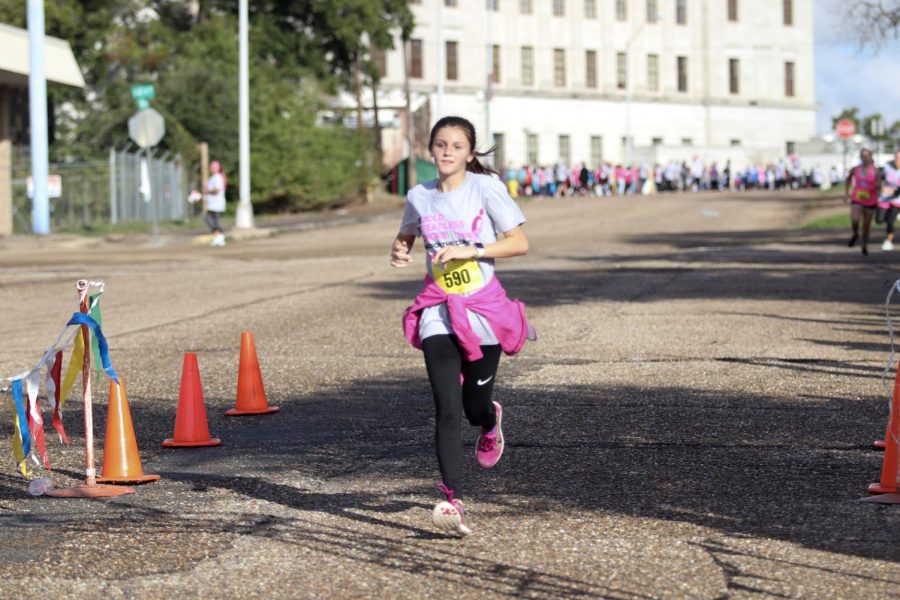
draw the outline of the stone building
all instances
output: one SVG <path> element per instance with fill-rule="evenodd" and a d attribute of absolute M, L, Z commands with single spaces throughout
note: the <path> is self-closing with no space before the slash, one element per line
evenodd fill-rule
<path fill-rule="evenodd" d="M 483 150 L 491 137 L 498 148 L 495 165 L 597 162 L 661 161 L 701 155 L 711 160 L 734 158 L 738 163 L 771 160 L 793 152 L 795 145 L 815 135 L 813 0 L 412 0 L 411 5 L 417 23 L 408 48 L 410 85 L 413 96 L 426 97 L 432 123 L 441 115 L 459 114 L 475 122 Z M 394 50 L 376 58 L 384 71 L 383 90 L 396 94 L 404 85 L 404 56 L 399 39 Z"/>

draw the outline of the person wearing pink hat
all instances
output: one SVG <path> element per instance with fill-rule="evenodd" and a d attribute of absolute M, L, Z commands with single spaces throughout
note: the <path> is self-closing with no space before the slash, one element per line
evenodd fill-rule
<path fill-rule="evenodd" d="M 206 202 L 204 219 L 213 234 L 213 238 L 210 245 L 216 247 L 225 245 L 225 236 L 221 228 L 219 218 L 226 208 L 225 190 L 227 186 L 227 182 L 221 168 L 219 161 L 215 160 L 210 163 L 210 174 L 206 186 Z"/>

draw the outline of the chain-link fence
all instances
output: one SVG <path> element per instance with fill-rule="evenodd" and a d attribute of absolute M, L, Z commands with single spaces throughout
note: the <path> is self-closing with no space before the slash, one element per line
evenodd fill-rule
<path fill-rule="evenodd" d="M 181 158 L 164 153 L 152 155 L 126 148 L 122 150 L 111 149 L 107 161 L 51 163 L 48 170 L 51 180 L 50 217 L 51 231 L 69 231 L 135 221 L 172 221 L 185 220 L 193 214 L 187 201 L 188 183 Z M 29 179 L 31 172 L 30 163 L 21 162 L 12 166 L 13 219 L 14 233 L 28 233 L 32 231 L 32 205 Z M 143 174 L 141 162 L 145 157 L 147 166 Z"/>

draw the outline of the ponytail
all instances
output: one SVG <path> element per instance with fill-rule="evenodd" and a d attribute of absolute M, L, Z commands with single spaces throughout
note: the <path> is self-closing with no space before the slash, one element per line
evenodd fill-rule
<path fill-rule="evenodd" d="M 474 152 L 474 157 L 471 161 L 467 163 L 466 170 L 478 174 L 491 174 L 499 176 L 499 172 L 494 169 L 485 166 L 479 161 L 479 157 L 484 157 L 496 152 L 496 145 L 484 152 Z"/>

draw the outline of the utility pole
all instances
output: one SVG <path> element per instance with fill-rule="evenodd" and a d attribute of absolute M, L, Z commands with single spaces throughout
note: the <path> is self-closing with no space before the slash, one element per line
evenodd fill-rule
<path fill-rule="evenodd" d="M 407 158 L 407 190 L 411 189 L 416 185 L 415 158 L 415 149 L 414 145 L 415 135 L 415 123 L 411 99 L 410 80 L 411 59 L 410 54 L 410 40 L 405 35 L 403 40 L 404 74 L 404 89 L 406 105 L 408 157 Z"/>
<path fill-rule="evenodd" d="M 47 183 L 49 167 L 48 162 L 48 126 L 45 57 L 45 24 L 43 0 L 28 0 L 27 7 L 30 64 L 29 73 L 29 98 L 31 153 L 33 190 L 32 209 L 32 229 L 35 234 L 46 235 L 50 234 L 49 215 L 49 203 Z"/>
<path fill-rule="evenodd" d="M 248 0 L 240 0 L 239 7 L 239 161 L 240 197 L 237 209 L 235 225 L 237 229 L 254 229 L 253 209 L 250 198 L 250 150 L 249 127 L 249 97 L 248 28 Z"/>

